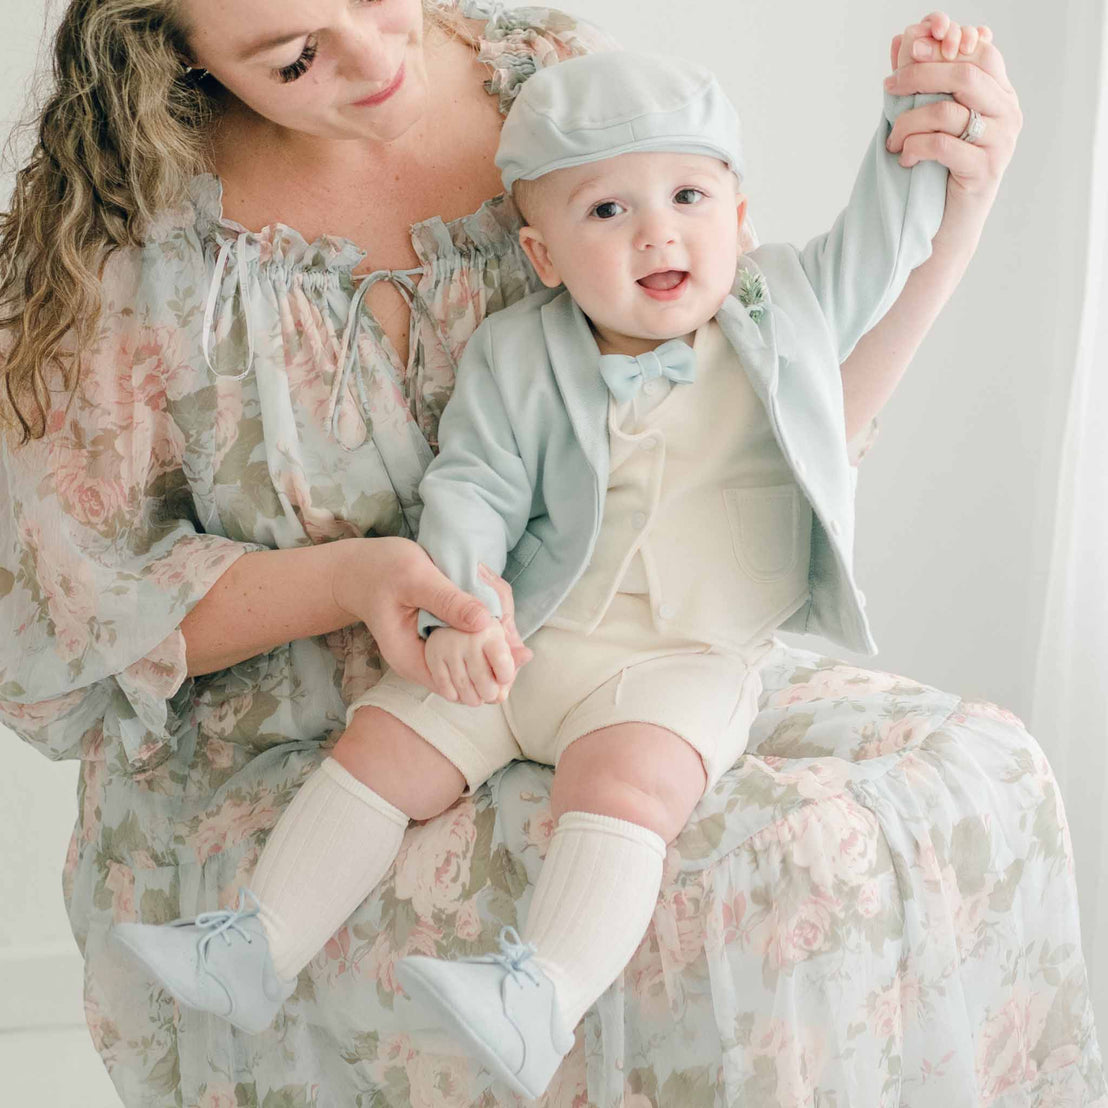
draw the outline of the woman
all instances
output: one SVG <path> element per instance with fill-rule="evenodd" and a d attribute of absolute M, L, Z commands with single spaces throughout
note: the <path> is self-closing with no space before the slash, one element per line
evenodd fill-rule
<path fill-rule="evenodd" d="M 414 625 L 421 606 L 466 629 L 487 618 L 409 543 L 418 477 L 430 457 L 457 356 L 480 319 L 539 286 L 515 239 L 519 216 L 501 193 L 492 158 L 502 114 L 533 68 L 607 44 L 596 31 L 564 14 L 463 2 L 459 10 L 408 0 L 71 0 L 56 43 L 57 93 L 44 110 L 38 147 L 20 176 L 0 247 L 9 434 L 2 462 L 7 485 L 0 609 L 13 628 L 0 669 L 4 721 L 50 756 L 82 758 L 81 815 L 66 869 L 67 903 L 87 960 L 89 1024 L 127 1103 L 171 1103 L 177 1086 L 189 1105 L 254 1076 L 244 1102 L 280 1085 L 282 1057 L 298 1056 L 303 1088 L 288 1103 L 310 1103 L 313 1082 L 335 1097 L 333 1045 L 303 1028 L 277 1048 L 266 1040 L 215 1040 L 140 979 L 104 942 L 111 919 L 168 920 L 210 908 L 252 870 L 261 841 L 298 784 L 337 737 L 347 702 L 379 677 L 381 655 L 403 674 L 430 684 Z M 931 259 L 915 273 L 894 309 L 852 354 L 843 378 L 864 391 L 869 367 L 904 366 L 968 263 L 1022 123 L 997 51 L 987 46 L 976 65 L 903 68 L 893 92 L 951 91 L 987 123 L 977 144 L 960 141 L 968 112 L 939 104 L 904 114 L 892 138 L 908 160 L 935 157 L 952 169 L 946 216 Z M 378 751 L 395 775 L 394 804 L 424 763 Z M 937 24 L 949 42 L 961 37 L 943 16 Z"/>

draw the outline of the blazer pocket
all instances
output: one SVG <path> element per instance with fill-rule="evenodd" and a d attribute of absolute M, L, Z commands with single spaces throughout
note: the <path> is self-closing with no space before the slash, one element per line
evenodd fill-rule
<path fill-rule="evenodd" d="M 507 554 L 503 578 L 509 584 L 513 583 L 528 566 L 542 546 L 542 541 L 529 531 L 525 530 L 516 546 Z"/>
<path fill-rule="evenodd" d="M 802 494 L 794 482 L 786 485 L 752 488 L 722 489 L 735 557 L 746 574 L 755 581 L 765 583 L 776 581 L 791 574 L 796 568 L 800 552 Z"/>

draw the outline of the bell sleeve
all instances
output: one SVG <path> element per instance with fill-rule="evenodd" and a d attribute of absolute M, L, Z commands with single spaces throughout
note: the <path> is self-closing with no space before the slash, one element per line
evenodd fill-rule
<path fill-rule="evenodd" d="M 100 725 L 106 734 L 119 735 L 131 769 L 151 766 L 172 753 L 182 714 L 175 698 L 187 696 L 185 642 L 179 626 L 185 615 L 240 555 L 260 547 L 200 532 L 184 467 L 184 440 L 170 413 L 170 398 L 189 388 L 193 371 L 181 331 L 143 321 L 133 308 L 138 298 L 138 266 L 117 254 L 106 278 L 100 333 L 82 363 L 78 388 L 70 399 L 60 380 L 51 383 L 53 403 L 44 437 L 19 446 L 10 436 L 0 446 L 0 626 L 0 721 L 52 759 L 81 757 L 86 737 Z"/>

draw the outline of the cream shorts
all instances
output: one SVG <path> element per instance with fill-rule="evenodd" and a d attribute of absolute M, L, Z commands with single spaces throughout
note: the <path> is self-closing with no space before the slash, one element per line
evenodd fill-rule
<path fill-rule="evenodd" d="M 708 645 L 659 633 L 653 625 L 648 596 L 618 593 L 600 625 L 589 635 L 547 626 L 536 632 L 527 643 L 536 656 L 520 670 L 505 703 L 470 707 L 451 702 L 391 672 L 349 706 L 346 723 L 357 709 L 371 704 L 398 718 L 443 754 L 466 777 L 466 796 L 511 760 L 525 759 L 556 766 L 568 744 L 587 733 L 620 723 L 645 722 L 670 730 L 690 744 L 702 757 L 710 790 L 744 752 L 761 691 L 760 664 L 776 643 L 771 637 L 752 644 L 742 652 L 722 652 Z"/>

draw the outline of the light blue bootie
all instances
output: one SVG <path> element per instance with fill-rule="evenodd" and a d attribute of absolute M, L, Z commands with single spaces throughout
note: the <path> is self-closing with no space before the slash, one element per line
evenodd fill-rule
<path fill-rule="evenodd" d="M 398 980 L 413 999 L 427 1008 L 429 1014 L 507 1085 L 522 1096 L 535 1099 L 544 1092 L 562 1060 L 573 1046 L 574 1037 L 560 1015 L 553 982 L 530 957 L 536 952 L 532 944 L 522 944 L 514 927 L 503 927 L 499 935 L 500 953 L 449 961 L 414 955 L 399 959 L 395 967 Z"/>
<path fill-rule="evenodd" d="M 222 1017 L 241 1030 L 253 1034 L 265 1031 L 296 986 L 296 981 L 279 979 L 274 967 L 267 939 L 259 917 L 260 904 L 252 891 L 241 889 L 237 909 L 206 912 L 192 919 L 175 921 L 165 925 L 115 924 L 109 934 L 137 957 L 182 1005 Z M 245 909 L 246 895 L 255 903 L 253 908 Z"/>

